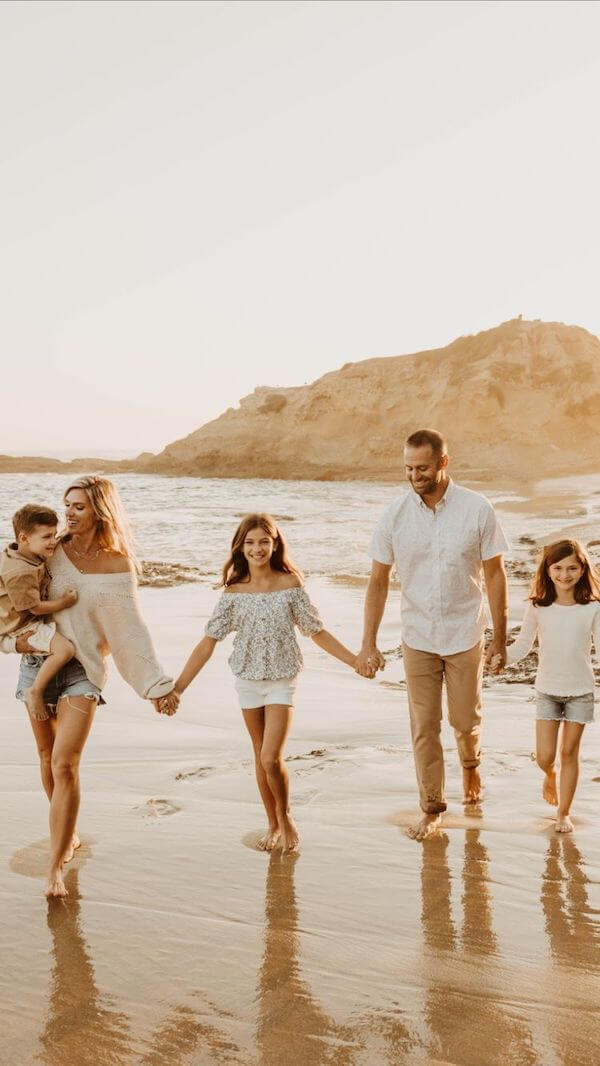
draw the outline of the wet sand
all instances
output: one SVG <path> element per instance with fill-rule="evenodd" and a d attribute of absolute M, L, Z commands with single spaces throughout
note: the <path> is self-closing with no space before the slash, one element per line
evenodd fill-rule
<path fill-rule="evenodd" d="M 401 662 L 394 658 L 376 683 L 365 682 L 303 640 L 306 662 L 288 751 L 294 807 L 303 842 L 299 858 L 263 855 L 252 847 L 263 824 L 246 737 L 226 662 L 229 646 L 221 646 L 173 719 L 162 718 L 132 694 L 111 668 L 106 707 L 98 711 L 83 763 L 82 848 L 68 869 L 69 900 L 46 903 L 41 891 L 47 850 L 46 801 L 40 788 L 32 738 L 22 707 L 12 699 L 18 660 L 5 655 L 0 660 L 3 822 L 0 885 L 4 921 L 0 928 L 0 1062 L 9 1066 L 168 1066 L 237 1063 L 247 1066 L 377 1066 L 388 1063 L 415 1066 L 588 1066 L 597 1061 L 600 1042 L 600 744 L 597 724 L 586 730 L 573 836 L 559 837 L 552 831 L 551 810 L 542 802 L 540 773 L 532 760 L 534 729 L 530 687 L 492 682 L 485 692 L 485 798 L 481 808 L 465 817 L 452 733 L 445 724 L 449 811 L 442 833 L 419 846 L 402 831 L 417 809 Z M 216 594 L 205 584 L 141 590 L 145 612 L 165 666 L 174 671 L 200 634 Z M 328 626 L 351 646 L 358 645 L 363 588 L 321 578 L 310 587 Z M 390 650 L 398 644 L 398 590 L 391 592 L 380 644 Z"/>

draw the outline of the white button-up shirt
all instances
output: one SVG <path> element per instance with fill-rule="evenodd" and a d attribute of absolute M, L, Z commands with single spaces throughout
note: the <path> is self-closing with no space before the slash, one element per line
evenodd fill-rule
<path fill-rule="evenodd" d="M 509 546 L 490 502 L 480 494 L 455 484 L 450 479 L 446 492 L 433 510 L 411 489 L 386 509 L 373 535 L 370 550 L 371 559 L 387 565 L 395 564 L 401 585 L 401 608 L 402 638 L 409 647 L 442 655 L 449 655 L 467 650 L 479 642 L 485 631 L 482 561 L 503 554 Z"/>

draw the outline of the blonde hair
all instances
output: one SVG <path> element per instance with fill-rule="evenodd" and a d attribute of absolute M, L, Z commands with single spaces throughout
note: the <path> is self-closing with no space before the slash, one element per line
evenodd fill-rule
<path fill-rule="evenodd" d="M 89 475 L 78 479 L 69 485 L 64 494 L 65 501 L 69 492 L 75 489 L 84 491 L 92 508 L 96 520 L 98 541 L 102 550 L 115 552 L 129 559 L 137 573 L 141 573 L 141 566 L 136 556 L 133 533 L 117 489 L 113 482 L 104 477 Z"/>

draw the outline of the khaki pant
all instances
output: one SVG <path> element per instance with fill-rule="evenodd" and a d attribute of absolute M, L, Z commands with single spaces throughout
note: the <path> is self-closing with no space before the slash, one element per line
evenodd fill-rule
<path fill-rule="evenodd" d="M 449 721 L 454 730 L 462 768 L 473 768 L 480 764 L 481 702 L 483 670 L 483 641 L 466 651 L 450 655 L 443 655 L 412 649 L 403 643 L 403 657 L 408 693 L 412 740 L 421 809 L 428 814 L 446 811 L 444 788 L 444 757 L 440 738 L 442 713 L 442 685 L 445 677 Z"/>

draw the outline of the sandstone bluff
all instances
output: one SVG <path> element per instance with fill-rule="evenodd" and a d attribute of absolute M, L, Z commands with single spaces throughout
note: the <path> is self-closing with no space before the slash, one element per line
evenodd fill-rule
<path fill-rule="evenodd" d="M 129 463 L 82 459 L 69 464 L 46 460 L 0 458 L 0 470 L 61 470 L 98 469 L 212 477 L 262 477 L 329 480 L 360 479 L 398 480 L 402 438 L 418 427 L 433 426 L 448 434 L 455 475 L 471 480 L 508 475 L 520 479 L 600 469 L 600 340 L 581 327 L 516 319 L 471 336 L 460 337 L 446 347 L 403 356 L 374 358 L 346 365 L 305 386 L 290 388 L 259 387 L 232 409 L 155 455 L 145 453 Z"/>

